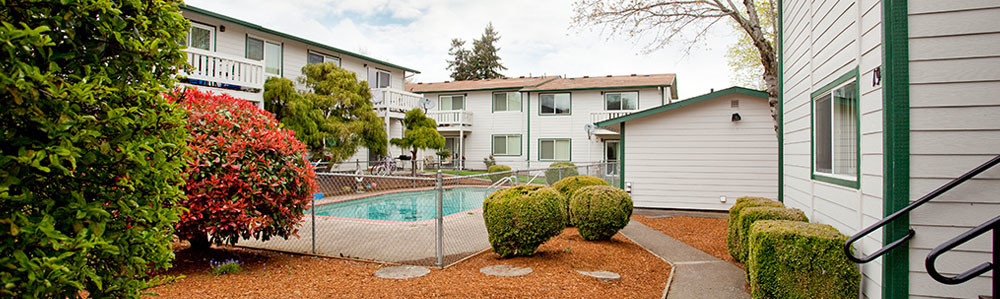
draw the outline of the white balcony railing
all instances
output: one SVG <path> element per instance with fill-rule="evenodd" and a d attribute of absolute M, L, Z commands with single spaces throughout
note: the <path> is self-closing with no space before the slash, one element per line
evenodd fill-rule
<path fill-rule="evenodd" d="M 595 112 L 591 113 L 592 123 L 595 123 L 611 119 L 630 114 L 637 111 L 604 111 L 602 112 Z"/>
<path fill-rule="evenodd" d="M 468 111 L 431 111 L 426 114 L 435 120 L 439 127 L 464 126 L 472 126 L 472 113 Z"/>
<path fill-rule="evenodd" d="M 189 48 L 184 50 L 187 54 L 187 62 L 191 67 L 180 72 L 180 75 L 190 80 L 205 81 L 204 84 L 216 87 L 241 90 L 250 90 L 254 92 L 262 91 L 266 78 L 264 72 L 264 62 L 197 49 Z"/>
<path fill-rule="evenodd" d="M 388 107 L 390 111 L 400 112 L 404 112 L 420 107 L 419 103 L 422 98 L 422 95 L 391 88 L 377 88 L 372 89 L 373 97 L 382 99 L 381 103 L 374 106 L 378 109 L 383 109 Z"/>

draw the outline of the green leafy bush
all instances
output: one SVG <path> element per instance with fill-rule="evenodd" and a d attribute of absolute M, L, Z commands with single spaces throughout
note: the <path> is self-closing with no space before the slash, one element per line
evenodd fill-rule
<path fill-rule="evenodd" d="M 761 197 L 739 197 L 736 202 L 729 210 L 727 222 L 727 245 L 730 255 L 739 261 L 743 261 L 738 258 L 737 249 L 738 244 L 746 244 L 742 239 L 743 235 L 739 234 L 738 228 L 738 220 L 740 212 L 745 208 L 762 206 L 767 207 L 775 207 L 784 208 L 783 204 L 777 201 Z"/>
<path fill-rule="evenodd" d="M 609 184 L 605 180 L 591 176 L 574 176 L 570 177 L 567 177 L 552 184 L 552 187 L 561 193 L 564 199 L 563 206 L 567 213 L 567 226 L 572 226 L 572 212 L 570 209 L 570 202 L 573 195 L 578 189 L 589 186 L 596 185 L 603 185 L 608 186 Z"/>
<path fill-rule="evenodd" d="M 755 221 L 750 230 L 750 250 L 746 266 L 751 290 L 753 298 L 857 298 L 861 276 L 855 264 L 848 260 L 841 248 L 848 238 L 831 226 L 797 221 L 773 220 Z"/>
<path fill-rule="evenodd" d="M 489 195 L 483 203 L 483 215 L 493 251 L 501 257 L 523 256 L 532 255 L 539 245 L 551 238 L 560 234 L 564 228 L 564 214 L 560 204 L 561 196 L 557 191 L 549 187 L 538 185 L 521 185 L 510 188 L 497 190 Z"/>
<path fill-rule="evenodd" d="M 579 189 L 572 197 L 570 207 L 572 217 L 571 222 L 577 225 L 580 235 L 587 240 L 608 240 L 616 233 L 627 225 L 633 210 L 633 203 L 629 194 L 623 190 L 605 185 L 593 185 Z"/>
<path fill-rule="evenodd" d="M 511 176 L 511 173 L 503 173 L 510 171 L 511 167 L 504 165 L 493 165 L 488 168 L 488 173 L 501 173 L 499 174 L 494 174 L 489 176 L 491 181 L 495 183 L 505 177 Z"/>
<path fill-rule="evenodd" d="M 551 185 L 560 180 L 567 177 L 576 176 L 580 174 L 575 167 L 576 165 L 570 162 L 557 162 L 549 165 L 550 169 L 546 170 L 545 174 L 545 178 L 548 185 Z"/>
<path fill-rule="evenodd" d="M 752 224 L 757 221 L 764 220 L 784 220 L 808 222 L 808 219 L 802 210 L 796 209 L 772 207 L 747 207 L 742 210 L 736 221 L 736 230 L 737 238 L 734 244 L 736 246 L 730 248 L 731 252 L 735 251 L 734 258 L 739 261 L 745 261 L 749 250 L 749 235 Z"/>
<path fill-rule="evenodd" d="M 154 274 L 169 267 L 174 256 L 170 244 L 180 209 L 175 203 L 184 197 L 180 187 L 187 150 L 184 111 L 161 96 L 175 81 L 176 70 L 185 63 L 179 42 L 184 37 L 188 23 L 179 12 L 178 1 L 13 1 L 5 1 L 0 14 L 0 38 L 4 45 L 0 60 L 0 178 L 0 293 L 0 297 L 49 298 L 80 297 L 82 292 L 96 298 L 138 297 L 141 291 L 167 279 Z"/>

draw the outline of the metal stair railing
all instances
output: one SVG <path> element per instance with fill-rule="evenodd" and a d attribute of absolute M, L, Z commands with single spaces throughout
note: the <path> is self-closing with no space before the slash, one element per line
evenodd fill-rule
<path fill-rule="evenodd" d="M 853 255 L 851 251 L 853 244 L 865 236 L 884 226 L 909 212 L 914 209 L 941 195 L 981 173 L 1000 163 L 1000 154 L 957 178 L 934 190 L 896 212 L 886 217 L 874 224 L 860 231 L 848 239 L 842 247 L 848 259 L 856 263 L 867 263 L 883 255 L 887 252 L 903 244 L 914 236 L 915 231 L 911 228 L 906 235 L 899 239 L 892 242 L 876 251 L 870 255 L 859 258 Z"/>
<path fill-rule="evenodd" d="M 942 283 L 951 285 L 960 284 L 992 270 L 992 297 L 997 299 L 1000 288 L 1000 267 L 997 263 L 1000 259 L 1000 252 L 996 251 L 1000 248 L 1000 215 L 934 248 L 927 256 L 925 260 L 925 264 L 928 274 L 934 279 Z M 954 248 L 990 231 L 993 231 L 992 258 L 992 262 L 986 262 L 955 276 L 944 276 L 936 268 L 935 263 L 938 257 Z"/>

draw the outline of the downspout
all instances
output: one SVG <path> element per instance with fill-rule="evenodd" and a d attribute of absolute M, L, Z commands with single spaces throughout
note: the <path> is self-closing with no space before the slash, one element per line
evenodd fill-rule
<path fill-rule="evenodd" d="M 625 188 L 625 122 L 620 122 L 619 145 L 619 155 L 618 159 L 619 163 L 619 186 L 623 191 Z"/>
<path fill-rule="evenodd" d="M 530 142 L 531 139 L 530 130 L 531 127 L 530 122 L 531 115 L 530 110 L 531 105 L 530 104 L 530 92 L 526 92 L 527 101 L 524 105 L 526 106 L 527 127 L 526 131 L 527 139 L 525 143 L 526 147 L 526 154 L 525 156 L 527 165 L 526 169 L 530 169 L 531 165 Z"/>

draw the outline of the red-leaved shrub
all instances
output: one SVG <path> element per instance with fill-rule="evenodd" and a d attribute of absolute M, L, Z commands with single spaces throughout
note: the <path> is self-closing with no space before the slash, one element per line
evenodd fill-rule
<path fill-rule="evenodd" d="M 186 184 L 183 188 L 188 198 L 180 203 L 186 209 L 176 226 L 179 238 L 190 240 L 193 247 L 208 247 L 208 242 L 234 244 L 241 238 L 257 238 L 266 240 L 274 236 L 287 237 L 296 233 L 296 225 L 300 220 L 316 185 L 314 171 L 304 156 L 306 149 L 304 144 L 295 139 L 293 131 L 279 128 L 279 123 L 271 114 L 246 101 L 223 94 L 214 94 L 193 89 L 183 90 L 183 98 L 175 99 L 189 112 L 187 125 L 191 135 L 188 140 L 191 151 L 186 171 Z"/>

